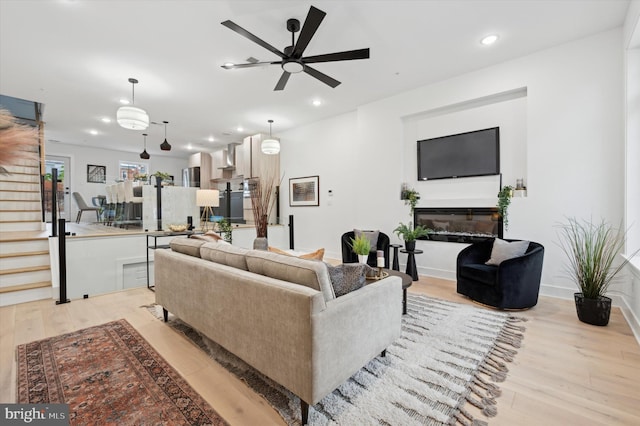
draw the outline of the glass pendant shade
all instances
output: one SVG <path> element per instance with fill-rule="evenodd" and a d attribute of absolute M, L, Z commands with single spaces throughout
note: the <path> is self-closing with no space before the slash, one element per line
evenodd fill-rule
<path fill-rule="evenodd" d="M 280 144 L 278 140 L 274 139 L 271 134 L 273 120 L 268 120 L 270 127 L 269 138 L 263 140 L 261 144 L 261 149 L 262 153 L 269 155 L 274 155 L 280 153 Z"/>
<path fill-rule="evenodd" d="M 266 139 L 262 141 L 261 146 L 261 150 L 264 154 L 271 155 L 278 154 L 280 151 L 280 142 L 274 139 Z"/>
<path fill-rule="evenodd" d="M 134 78 L 129 78 L 128 80 L 132 85 L 132 101 L 130 105 L 120 107 L 117 111 L 117 122 L 121 127 L 132 130 L 144 130 L 148 128 L 150 120 L 148 115 L 145 110 L 134 106 L 133 105 L 135 101 L 135 86 L 138 82 L 138 80 Z"/>
<path fill-rule="evenodd" d="M 144 130 L 148 128 L 149 124 L 149 116 L 143 109 L 133 106 L 122 106 L 117 111 L 117 122 L 121 127 L 132 130 Z"/>

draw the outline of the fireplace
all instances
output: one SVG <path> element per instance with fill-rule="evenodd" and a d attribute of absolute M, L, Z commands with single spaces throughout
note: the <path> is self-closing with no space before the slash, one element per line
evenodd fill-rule
<path fill-rule="evenodd" d="M 495 237 L 502 238 L 503 234 L 503 223 L 501 218 L 498 214 L 497 208 L 485 207 L 464 207 L 462 208 L 415 208 L 414 213 L 414 223 L 430 229 L 430 234 L 426 237 L 420 238 L 429 240 L 464 243 L 472 243 Z"/>

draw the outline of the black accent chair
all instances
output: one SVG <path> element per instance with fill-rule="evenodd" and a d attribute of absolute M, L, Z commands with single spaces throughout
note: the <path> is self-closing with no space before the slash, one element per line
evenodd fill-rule
<path fill-rule="evenodd" d="M 477 302 L 500 309 L 524 309 L 533 307 L 537 304 L 543 264 L 544 248 L 540 243 L 530 242 L 527 250 L 523 256 L 505 260 L 497 266 L 488 265 L 484 264 L 490 257 L 493 246 L 493 238 L 470 245 L 462 250 L 457 257 L 457 293 L 464 295 Z M 510 242 L 519 240 L 504 240 Z"/>
<path fill-rule="evenodd" d="M 342 235 L 341 239 L 342 245 L 342 263 L 358 263 L 358 256 L 353 251 L 351 245 L 351 240 L 355 238 L 355 234 L 354 231 L 348 231 Z M 376 250 L 381 250 L 384 252 L 385 268 L 389 269 L 390 247 L 390 239 L 385 233 L 379 232 L 378 238 L 376 246 Z M 368 266 L 377 267 L 377 252 L 372 250 L 369 254 L 367 261 Z"/>

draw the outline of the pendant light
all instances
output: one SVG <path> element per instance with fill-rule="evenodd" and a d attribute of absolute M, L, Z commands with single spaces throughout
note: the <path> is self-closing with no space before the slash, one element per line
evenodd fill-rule
<path fill-rule="evenodd" d="M 144 130 L 148 128 L 149 124 L 149 117 L 145 110 L 134 106 L 135 100 L 135 86 L 138 82 L 138 80 L 134 78 L 129 78 L 128 80 L 132 85 L 132 101 L 130 105 L 121 106 L 117 111 L 117 122 L 121 127 L 132 130 Z"/>
<path fill-rule="evenodd" d="M 169 121 L 163 121 L 165 128 L 165 137 L 164 141 L 160 146 L 161 150 L 165 151 L 169 151 L 171 150 L 171 146 L 168 142 L 166 136 L 166 129 L 168 122 Z"/>
<path fill-rule="evenodd" d="M 147 153 L 146 148 L 146 141 L 147 133 L 143 134 L 144 138 L 144 151 L 140 154 L 140 158 L 146 160 L 150 158 L 150 155 Z"/>
<path fill-rule="evenodd" d="M 272 138 L 272 126 L 273 120 L 268 120 L 269 125 L 270 127 L 269 138 L 262 141 L 261 146 L 261 151 L 265 154 L 270 155 L 274 155 L 280 153 L 280 144 L 278 140 Z"/>

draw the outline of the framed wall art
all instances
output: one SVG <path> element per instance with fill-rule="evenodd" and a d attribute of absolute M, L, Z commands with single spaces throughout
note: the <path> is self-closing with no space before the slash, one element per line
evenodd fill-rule
<path fill-rule="evenodd" d="M 92 183 L 106 183 L 106 166 L 94 165 L 87 165 L 87 182 Z"/>
<path fill-rule="evenodd" d="M 289 198 L 291 207 L 300 206 L 319 206 L 319 176 L 307 176 L 309 177 L 291 178 L 289 180 Z"/>

